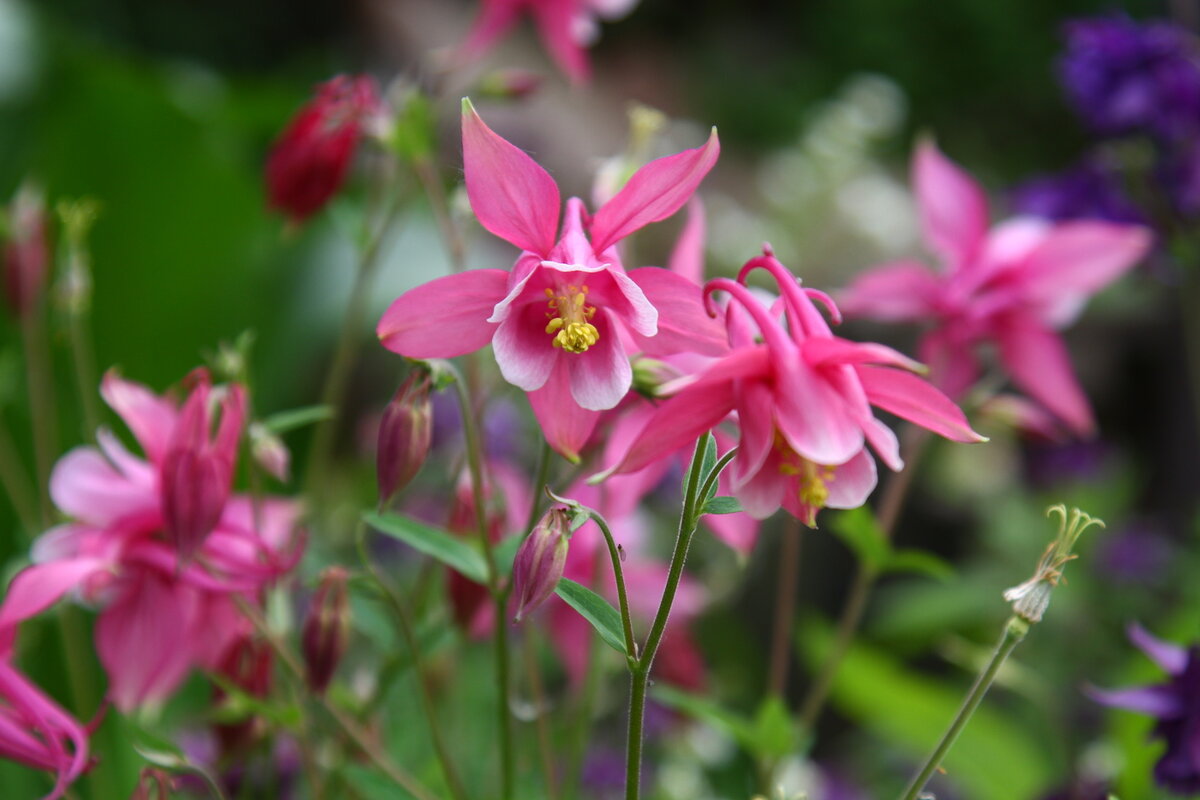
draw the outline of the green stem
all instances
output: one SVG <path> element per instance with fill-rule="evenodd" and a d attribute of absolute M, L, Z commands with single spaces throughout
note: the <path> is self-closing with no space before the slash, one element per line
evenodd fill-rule
<path fill-rule="evenodd" d="M 74 372 L 82 409 L 85 427 L 84 440 L 91 442 L 101 424 L 101 419 L 93 355 L 86 335 L 83 311 L 69 313 L 69 336 Z"/>
<path fill-rule="evenodd" d="M 780 545 L 777 583 L 775 593 L 774 621 L 771 642 L 767 685 L 769 695 L 784 697 L 787 688 L 788 668 L 790 658 L 792 631 L 794 626 L 803 530 L 799 520 L 789 516 L 784 523 Z"/>
<path fill-rule="evenodd" d="M 495 607 L 495 642 L 494 653 L 497 694 L 497 715 L 501 769 L 501 800 L 511 800 L 513 793 L 514 769 L 514 756 L 509 705 L 509 666 L 507 604 L 509 588 L 502 586 L 487 523 L 483 477 L 482 445 L 469 394 L 461 375 L 452 364 L 447 363 L 447 369 L 452 371 L 461 414 L 478 531 L 486 562 L 488 585 Z"/>
<path fill-rule="evenodd" d="M 601 660 L 597 655 L 596 637 L 588 637 L 586 643 L 586 671 L 575 714 L 571 747 L 564 784 L 573 796 L 579 793 L 582 770 L 592 715 L 599 689 L 602 675 Z M 601 562 L 595 559 L 592 572 L 592 585 L 599 578 L 601 570 Z"/>
<path fill-rule="evenodd" d="M 628 662 L 631 673 L 631 691 L 627 751 L 625 800 L 638 800 L 640 792 L 641 765 L 643 745 L 645 703 L 650 672 L 655 654 L 662 640 L 669 615 L 681 578 L 689 547 L 700 516 L 696 507 L 697 497 L 707 496 L 698 494 L 707 435 L 697 440 L 685 489 L 677 535 L 664 592 L 643 650 L 636 658 L 631 651 Z M 705 482 L 706 488 L 715 480 L 718 470 L 714 469 Z"/>
<path fill-rule="evenodd" d="M 1008 621 L 991 659 L 973 685 L 957 715 L 920 771 L 901 796 L 901 800 L 917 800 L 918 795 L 937 769 L 959 734 L 971 717 L 987 692 L 1000 668 L 1016 646 L 1023 640 L 1029 629 L 1029 623 L 1014 615 Z"/>
<path fill-rule="evenodd" d="M 360 521 L 356 537 L 359 557 L 393 610 L 403 637 L 410 652 L 411 660 L 416 673 L 422 705 L 430 731 L 431 740 L 451 795 L 457 800 L 462 800 L 466 795 L 451 759 L 442 734 L 431 689 L 431 682 L 422 657 L 420 645 L 410 612 L 400 595 L 395 592 L 369 557 L 366 546 L 367 527 Z"/>
<path fill-rule="evenodd" d="M 48 484 L 57 440 L 56 409 L 53 387 L 52 367 L 44 334 L 44 316 L 43 307 L 40 303 L 22 318 L 22 341 L 24 345 L 35 465 L 35 479 L 42 527 L 48 527 L 52 518 L 52 508 L 49 497 Z"/>
<path fill-rule="evenodd" d="M 591 509 L 583 508 L 600 529 L 605 539 L 610 555 L 618 596 L 619 607 L 624 631 L 626 651 L 630 659 L 637 660 L 639 656 L 637 650 L 637 646 L 632 627 L 632 623 L 622 565 L 620 552 L 610 528 L 602 515 Z"/>
<path fill-rule="evenodd" d="M 555 763 L 550 737 L 548 707 L 538 658 L 535 628 L 527 626 L 523 640 L 523 654 L 536 716 L 535 723 L 547 800 L 558 800 L 558 784 L 554 770 Z"/>
<path fill-rule="evenodd" d="M 533 490 L 529 514 L 525 528 L 527 533 L 532 531 L 540 516 L 544 488 L 548 488 L 550 465 L 553 453 L 548 441 L 544 441 L 539 456 L 536 481 Z"/>
<path fill-rule="evenodd" d="M 10 501 L 27 537 L 32 537 L 40 531 L 38 503 L 35 491 L 29 480 L 7 427 L 0 422 L 0 483 Z"/>
<path fill-rule="evenodd" d="M 452 272 L 459 273 L 465 269 L 465 246 L 451 214 L 445 191 L 432 161 L 427 156 L 413 160 L 413 169 L 427 196 L 433 213 L 449 255 Z"/>

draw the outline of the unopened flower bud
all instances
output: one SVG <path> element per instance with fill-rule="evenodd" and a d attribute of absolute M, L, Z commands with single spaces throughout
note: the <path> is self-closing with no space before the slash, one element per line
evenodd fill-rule
<path fill-rule="evenodd" d="M 176 788 L 176 780 L 171 774 L 157 767 L 145 767 L 139 777 L 138 782 L 129 800 L 170 800 L 171 794 Z"/>
<path fill-rule="evenodd" d="M 563 575 L 568 551 L 571 513 L 563 507 L 553 507 L 546 513 L 520 547 L 515 557 L 513 568 L 513 584 L 517 605 L 514 621 L 519 622 L 544 602 L 554 591 Z"/>
<path fill-rule="evenodd" d="M 199 369 L 189 377 L 194 386 L 179 415 L 161 465 L 160 491 L 162 511 L 167 531 L 175 545 L 181 561 L 188 561 L 198 550 L 219 521 L 229 495 L 245 410 L 245 394 L 240 386 L 231 385 L 220 400 L 221 418 L 215 437 L 211 436 L 212 418 L 210 399 L 217 400 L 207 370 Z"/>
<path fill-rule="evenodd" d="M 633 380 L 632 388 L 642 396 L 652 399 L 662 396 L 661 388 L 670 381 L 681 377 L 681 372 L 669 364 L 660 360 L 646 357 L 637 357 L 632 363 Z"/>
<path fill-rule="evenodd" d="M 49 257 L 46 224 L 46 210 L 41 190 L 27 183 L 18 193 L 9 210 L 8 239 L 4 249 L 4 270 L 5 294 L 9 307 L 17 317 L 27 317 L 35 307 L 45 287 Z"/>
<path fill-rule="evenodd" d="M 384 411 L 379 426 L 377 453 L 377 479 L 380 502 L 385 505 L 394 494 L 409 483 L 422 467 L 431 445 L 433 424 L 432 408 L 429 396 L 431 381 L 429 373 L 422 368 L 416 368 L 398 390 Z"/>
<path fill-rule="evenodd" d="M 288 482 L 290 474 L 290 452 L 287 447 L 279 437 L 272 433 L 262 423 L 254 423 L 249 426 L 248 433 L 250 440 L 251 454 L 257 464 L 269 474 L 282 482 Z"/>
<path fill-rule="evenodd" d="M 294 223 L 301 223 L 324 206 L 343 184 L 365 124 L 379 113 L 380 102 L 374 80 L 367 76 L 354 77 L 340 75 L 318 87 L 316 97 L 300 110 L 273 146 L 265 168 L 269 207 L 285 212 Z"/>
<path fill-rule="evenodd" d="M 302 630 L 302 648 L 306 669 L 306 677 L 310 689 L 317 694 L 324 694 L 346 649 L 349 635 L 350 621 L 347 585 L 348 573 L 343 567 L 333 566 L 323 571 L 316 591 L 312 599 Z"/>

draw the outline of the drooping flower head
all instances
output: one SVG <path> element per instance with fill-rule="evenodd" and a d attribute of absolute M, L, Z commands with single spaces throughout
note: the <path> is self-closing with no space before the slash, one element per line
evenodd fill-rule
<path fill-rule="evenodd" d="M 616 406 L 633 383 L 626 345 L 654 355 L 690 350 L 715 354 L 725 349 L 719 328 L 703 314 L 699 287 L 665 269 L 646 267 L 626 272 L 617 247 L 619 241 L 647 224 L 667 218 L 684 205 L 717 159 L 719 148 L 715 130 L 703 147 L 659 159 L 638 170 L 615 197 L 590 216 L 579 198 L 569 199 L 560 235 L 560 194 L 551 176 L 531 158 L 488 128 L 467 100 L 463 104 L 463 142 L 466 189 L 474 212 L 485 229 L 522 249 L 512 270 L 477 270 L 436 279 L 397 298 L 381 319 L 377 331 L 384 347 L 411 358 L 447 358 L 471 352 L 491 342 L 503 377 L 526 392 L 550 443 L 563 454 L 573 459 L 593 428 L 599 412 Z"/>
<path fill-rule="evenodd" d="M 1127 709 L 1155 717 L 1157 721 L 1151 735 L 1166 741 L 1166 749 L 1154 768 L 1155 781 L 1171 791 L 1187 797 L 1200 793 L 1200 647 L 1194 645 L 1186 648 L 1160 640 L 1136 624 L 1128 628 L 1129 639 L 1170 676 L 1167 682 L 1150 686 L 1115 690 L 1088 689 L 1088 693 L 1094 700 L 1109 706 Z"/>
<path fill-rule="evenodd" d="M 10 663 L 8 655 L 0 654 L 0 756 L 34 768 L 55 773 L 54 789 L 42 800 L 55 800 L 63 796 L 68 788 L 88 767 L 88 733 L 84 726 L 45 694 Z"/>
<path fill-rule="evenodd" d="M 583 82 L 590 76 L 590 65 L 585 51 L 598 36 L 597 18 L 616 19 L 624 15 L 636 4 L 638 0 L 482 0 L 481 10 L 463 46 L 464 55 L 471 58 L 479 58 L 511 29 L 523 14 L 529 14 L 535 23 L 546 50 L 572 81 Z"/>
<path fill-rule="evenodd" d="M 825 304 L 835 322 L 841 320 L 836 305 L 824 293 L 805 288 L 767 249 L 764 255 L 746 262 L 736 281 L 720 277 L 707 283 L 704 294 L 710 301 L 715 291 L 728 294 L 731 301 L 724 314 L 732 351 L 699 373 L 676 382 L 672 396 L 656 410 L 629 451 L 609 472 L 633 472 L 692 440 L 736 411 L 740 434 L 739 449 L 731 467 L 733 491 L 751 517 L 764 518 L 782 507 L 811 526 L 822 507 L 851 508 L 862 504 L 876 483 L 875 463 L 865 448 L 868 443 L 893 470 L 902 468 L 897 439 L 889 428 L 873 416 L 872 404 L 956 441 L 982 441 L 953 402 L 909 371 L 920 366 L 894 350 L 878 344 L 859 344 L 834 336 L 813 301 Z M 777 307 L 768 310 L 744 285 L 748 275 L 759 268 L 771 274 L 781 291 Z"/>
<path fill-rule="evenodd" d="M 365 126 L 372 117 L 380 113 L 381 102 L 373 79 L 368 76 L 339 75 L 317 87 L 316 96 L 300 110 L 273 145 L 266 167 L 266 180 L 269 206 L 284 213 L 295 223 L 302 223 L 324 206 L 343 184 Z"/>
<path fill-rule="evenodd" d="M 931 366 L 933 381 L 952 398 L 962 397 L 982 372 L 975 349 L 986 342 L 998 346 L 1000 360 L 1013 382 L 1079 435 L 1095 429 L 1090 407 L 1074 376 L 1066 348 L 1054 330 L 1068 325 L 1079 313 L 1088 297 L 1132 268 L 1148 250 L 1153 237 L 1143 226 L 1083 220 L 1054 224 L 1042 219 L 1020 216 L 988 229 L 988 206 L 982 187 L 926 140 L 915 151 L 912 170 L 924 242 L 938 256 L 943 268 L 937 272 L 911 259 L 876 267 L 859 276 L 840 299 L 845 313 L 883 320 L 933 323 L 920 344 L 920 359 Z"/>

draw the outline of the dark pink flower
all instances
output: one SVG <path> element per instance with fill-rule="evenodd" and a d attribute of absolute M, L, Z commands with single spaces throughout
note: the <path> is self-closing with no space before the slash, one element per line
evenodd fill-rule
<path fill-rule="evenodd" d="M 8 655 L 0 652 L 0 756 L 34 768 L 55 773 L 55 786 L 43 800 L 55 800 L 63 796 L 68 788 L 88 767 L 88 734 L 85 727 L 46 695 L 10 663 Z"/>
<path fill-rule="evenodd" d="M 705 146 L 656 160 L 638 171 L 615 197 L 590 216 L 579 198 L 569 199 L 562 232 L 559 237 L 560 194 L 551 176 L 526 154 L 493 132 L 464 100 L 463 141 L 466 188 L 474 212 L 485 229 L 523 249 L 512 271 L 486 269 L 442 277 L 409 291 L 393 302 L 376 329 L 385 347 L 410 358 L 447 358 L 471 352 L 491 343 L 503 377 L 530 394 L 530 402 L 549 442 L 567 457 L 574 458 L 596 424 L 598 412 L 615 407 L 628 391 L 633 380 L 626 347 L 655 355 L 686 351 L 721 353 L 725 348 L 719 327 L 703 314 L 699 287 L 666 269 L 647 267 L 625 272 L 616 244 L 637 229 L 674 214 L 688 199 L 715 162 L 720 148 L 714 132 Z"/>
<path fill-rule="evenodd" d="M 429 396 L 431 381 L 429 373 L 422 369 L 414 369 L 393 397 L 383 412 L 379 426 L 376 452 L 377 482 L 380 504 L 386 504 L 394 494 L 409 483 L 421 469 L 430 449 L 433 431 L 433 414 Z"/>
<path fill-rule="evenodd" d="M 463 46 L 464 53 L 469 57 L 479 57 L 508 32 L 522 15 L 528 13 L 533 19 L 546 50 L 571 80 L 578 82 L 586 81 L 591 73 L 585 50 L 597 36 L 596 17 L 614 19 L 624 15 L 636 4 L 638 0 L 482 0 L 482 9 Z"/>
<path fill-rule="evenodd" d="M 513 589 L 516 606 L 514 621 L 518 623 L 553 594 L 563 574 L 569 547 L 569 514 L 564 507 L 553 507 L 548 511 L 524 540 L 516 554 L 513 566 Z"/>
<path fill-rule="evenodd" d="M 23 317 L 29 314 L 40 300 L 46 284 L 49 264 L 49 250 L 45 203 L 41 191 L 27 184 L 18 193 L 9 210 L 9 237 L 3 252 L 5 295 L 8 305 L 16 316 Z"/>
<path fill-rule="evenodd" d="M 901 261 L 877 267 L 860 276 L 840 299 L 845 313 L 889 321 L 933 322 L 921 343 L 920 356 L 931 368 L 933 381 L 953 398 L 960 398 L 981 374 L 975 348 L 984 343 L 997 345 L 1001 362 L 1016 384 L 1080 435 L 1095 429 L 1090 407 L 1073 374 L 1065 345 L 1054 331 L 1075 319 L 1088 297 L 1122 275 L 1145 255 L 1153 239 L 1145 227 L 1083 219 L 1055 224 L 1030 217 L 1017 217 L 989 229 L 987 200 L 980 186 L 927 140 L 916 149 L 912 169 L 924 240 L 944 265 L 939 273 L 916 261 Z"/>
<path fill-rule="evenodd" d="M 663 389 L 672 396 L 655 410 L 632 446 L 609 473 L 634 472 L 689 443 L 736 411 L 740 436 L 738 452 L 731 466 L 732 491 L 752 518 L 765 518 L 782 506 L 810 526 L 821 507 L 850 508 L 863 504 L 876 482 L 875 463 L 865 448 L 868 443 L 891 469 L 902 468 L 896 435 L 873 415 L 872 404 L 955 441 L 983 441 L 952 401 L 909 371 L 919 366 L 898 352 L 878 344 L 861 344 L 835 337 L 814 304 L 814 299 L 826 306 L 836 322 L 841 319 L 834 303 L 821 292 L 801 288 L 797 279 L 768 252 L 743 266 L 737 282 L 720 277 L 706 284 L 706 297 L 718 291 L 731 295 L 725 318 L 732 351 L 698 373 Z M 766 269 L 777 282 L 781 298 L 770 310 L 741 283 L 755 269 Z"/>
<path fill-rule="evenodd" d="M 324 206 L 343 184 L 365 125 L 371 116 L 378 113 L 381 105 L 373 79 L 367 76 L 340 75 L 317 87 L 317 96 L 302 108 L 273 145 L 266 166 L 266 180 L 269 206 L 284 213 L 296 223 L 301 223 Z"/>
<path fill-rule="evenodd" d="M 305 661 L 307 682 L 311 690 L 318 694 L 324 694 L 346 649 L 350 631 L 350 612 L 347 585 L 349 574 L 345 568 L 338 566 L 325 568 L 321 575 L 302 628 L 301 645 Z"/>

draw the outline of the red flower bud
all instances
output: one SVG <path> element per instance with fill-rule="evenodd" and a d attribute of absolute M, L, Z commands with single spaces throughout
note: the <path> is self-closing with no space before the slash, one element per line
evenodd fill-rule
<path fill-rule="evenodd" d="M 367 76 L 353 77 L 340 75 L 318 87 L 316 97 L 303 106 L 274 144 L 265 167 L 269 206 L 286 214 L 296 223 L 302 222 L 322 208 L 343 184 L 366 121 L 382 108 L 373 79 Z"/>
<path fill-rule="evenodd" d="M 513 568 L 513 584 L 517 607 L 514 621 L 519 622 L 548 598 L 554 591 L 563 575 L 568 551 L 570 515 L 564 507 L 554 507 L 546 513 L 520 547 L 515 557 Z"/>
<path fill-rule="evenodd" d="M 412 372 L 385 409 L 380 422 L 377 449 L 377 478 L 380 501 L 384 504 L 398 491 L 409 483 L 421 469 L 430 448 L 432 436 L 432 410 L 429 394 L 431 382 L 429 372 L 419 368 Z"/>
<path fill-rule="evenodd" d="M 9 214 L 9 239 L 4 249 L 4 270 L 5 292 L 8 305 L 16 316 L 25 317 L 33 310 L 40 298 L 45 286 L 49 256 L 47 239 L 45 203 L 40 190 L 27 184 L 21 188 L 11 206 Z"/>
<path fill-rule="evenodd" d="M 347 586 L 348 573 L 343 567 L 333 566 L 323 571 L 302 628 L 302 650 L 306 667 L 308 685 L 316 694 L 324 694 L 344 653 L 348 642 L 350 622 Z"/>
<path fill-rule="evenodd" d="M 207 371 L 199 368 L 188 379 L 194 386 L 172 431 L 161 466 L 160 489 L 162 511 L 167 532 L 176 546 L 180 560 L 187 561 L 199 550 L 205 539 L 219 521 L 229 494 L 245 412 L 245 393 L 239 385 L 231 385 L 221 400 L 221 422 L 214 438 L 210 438 L 212 419 L 210 400 L 213 392 Z"/>

